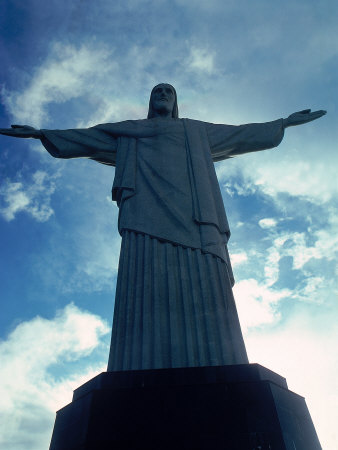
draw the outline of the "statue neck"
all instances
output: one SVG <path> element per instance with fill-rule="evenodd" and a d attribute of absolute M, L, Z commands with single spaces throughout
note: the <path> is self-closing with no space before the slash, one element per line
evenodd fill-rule
<path fill-rule="evenodd" d="M 172 114 L 171 111 L 154 111 L 153 114 L 153 118 L 168 119 L 172 118 Z"/>

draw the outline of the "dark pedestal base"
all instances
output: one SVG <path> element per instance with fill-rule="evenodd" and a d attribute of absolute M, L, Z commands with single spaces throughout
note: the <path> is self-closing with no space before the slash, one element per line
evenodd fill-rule
<path fill-rule="evenodd" d="M 74 391 L 73 402 L 57 412 L 50 450 L 135 450 L 182 450 L 321 450 L 304 398 L 288 390 L 285 379 L 257 364 L 230 366 L 172 369 L 102 373 Z"/>

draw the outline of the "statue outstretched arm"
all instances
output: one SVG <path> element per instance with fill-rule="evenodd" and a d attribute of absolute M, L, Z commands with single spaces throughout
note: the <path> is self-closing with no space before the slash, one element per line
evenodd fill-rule
<path fill-rule="evenodd" d="M 284 128 L 288 128 L 286 127 L 301 125 L 317 119 L 321 117 L 326 114 L 326 110 L 320 110 L 312 112 L 311 113 L 311 109 L 307 109 L 297 112 L 296 112 L 288 116 L 288 118 L 284 119 L 283 118 L 283 122 Z"/>
<path fill-rule="evenodd" d="M 0 130 L 0 134 L 1 134 L 13 137 L 24 138 L 33 138 L 38 139 L 42 137 L 42 134 L 40 130 L 36 129 L 33 127 L 25 125 L 11 125 L 11 128 L 1 128 Z"/>
<path fill-rule="evenodd" d="M 11 137 L 40 139 L 42 144 L 53 157 L 66 159 L 82 157 L 92 159 L 98 162 L 110 165 L 115 165 L 116 159 L 117 138 L 112 135 L 100 125 L 95 127 L 84 129 L 54 130 L 39 130 L 26 125 L 12 125 L 12 128 L 0 129 L 0 134 L 6 135 Z"/>
<path fill-rule="evenodd" d="M 308 109 L 291 114 L 285 119 L 280 119 L 270 122 L 249 124 L 236 126 L 230 125 L 220 125 L 207 123 L 206 127 L 212 155 L 214 162 L 230 158 L 237 155 L 273 148 L 279 145 L 283 138 L 285 128 L 292 126 L 300 125 L 318 119 L 327 113 L 323 110 L 312 112 Z"/>
<path fill-rule="evenodd" d="M 272 148 L 278 146 L 284 137 L 284 130 L 283 119 L 279 119 L 271 122 L 246 124 L 237 126 L 231 125 L 206 124 L 207 131 L 212 157 L 214 162 L 224 160 L 238 155 Z"/>

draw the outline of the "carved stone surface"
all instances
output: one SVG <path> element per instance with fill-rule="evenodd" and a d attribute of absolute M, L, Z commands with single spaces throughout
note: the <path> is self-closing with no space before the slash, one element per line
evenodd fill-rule
<path fill-rule="evenodd" d="M 231 364 L 248 362 L 231 290 L 234 281 L 227 246 L 230 232 L 213 163 L 242 154 L 276 147 L 281 141 L 286 127 L 302 124 L 322 117 L 327 112 L 306 110 L 292 114 L 287 118 L 271 122 L 231 126 L 178 118 L 178 105 L 176 92 L 172 85 L 163 83 L 154 87 L 151 93 L 147 119 L 102 124 L 86 129 L 54 130 L 37 130 L 29 126 L 13 125 L 11 129 L 0 129 L 0 134 L 18 137 L 39 139 L 52 156 L 60 158 L 86 157 L 116 167 L 112 195 L 120 210 L 118 224 L 123 240 L 117 287 L 111 348 L 108 370 L 121 370 Z M 218 277 L 206 259 L 210 255 L 224 265 Z M 144 245 L 135 246 L 137 239 L 126 238 L 129 231 L 144 236 Z M 146 239 L 157 240 L 156 251 L 146 249 Z M 182 248 L 182 252 L 169 252 L 163 243 Z M 152 268 L 161 266 L 167 277 L 159 276 Z M 206 261 L 197 265 L 190 252 L 200 252 L 199 262 Z M 189 274 L 190 280 L 184 280 L 183 273 Z M 185 290 L 192 296 L 188 302 Z M 156 311 L 161 303 L 160 314 Z M 179 272 L 182 276 L 172 275 Z"/>
<path fill-rule="evenodd" d="M 108 370 L 130 370 L 248 363 L 247 356 L 231 289 L 234 281 L 227 247 L 230 231 L 213 163 L 236 155 L 271 148 L 280 144 L 284 134 L 284 119 L 259 124 L 233 125 L 220 125 L 188 119 L 178 119 L 177 94 L 172 86 L 163 83 L 153 88 L 147 119 L 104 124 L 82 130 L 42 130 L 41 142 L 53 156 L 63 158 L 88 157 L 99 162 L 116 166 L 113 188 L 113 198 L 119 207 L 119 230 L 122 236 L 122 245 L 116 294 L 112 338 Z"/>

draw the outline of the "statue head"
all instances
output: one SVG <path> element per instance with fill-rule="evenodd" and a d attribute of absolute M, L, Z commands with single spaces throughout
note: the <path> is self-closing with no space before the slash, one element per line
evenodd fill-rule
<path fill-rule="evenodd" d="M 162 83 L 157 85 L 152 89 L 150 97 L 148 114 L 147 118 L 150 119 L 158 115 L 167 114 L 171 112 L 171 118 L 178 118 L 178 113 L 177 96 L 175 88 L 171 85 L 166 83 Z"/>

